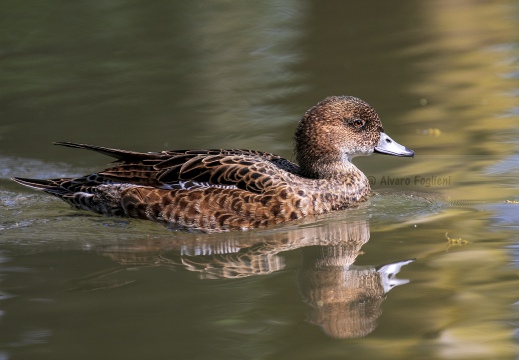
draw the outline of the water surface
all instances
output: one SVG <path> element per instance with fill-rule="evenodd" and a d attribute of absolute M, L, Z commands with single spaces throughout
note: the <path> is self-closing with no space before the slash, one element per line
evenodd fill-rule
<path fill-rule="evenodd" d="M 518 147 L 519 9 L 516 2 L 443 1 L 359 2 L 297 1 L 238 2 L 214 1 L 169 2 L 115 1 L 67 2 L 7 1 L 0 15 L 0 199 L 0 359 L 68 359 L 73 358 L 152 359 L 376 359 L 517 359 L 518 239 Z M 181 148 L 250 148 L 273 152 L 292 158 L 292 134 L 303 112 L 328 95 L 353 95 L 363 98 L 378 110 L 388 135 L 416 152 L 414 159 L 373 156 L 354 161 L 369 176 L 377 195 L 361 207 L 268 229 L 239 233 L 205 235 L 174 232 L 144 221 L 101 217 L 72 209 L 56 199 L 22 188 L 8 179 L 13 176 L 42 178 L 81 175 L 103 167 L 110 160 L 94 153 L 50 145 L 54 141 L 73 141 L 144 151 Z"/>

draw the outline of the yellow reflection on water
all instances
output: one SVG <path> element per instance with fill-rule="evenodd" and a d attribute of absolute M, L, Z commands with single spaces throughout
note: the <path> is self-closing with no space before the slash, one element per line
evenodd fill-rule
<path fill-rule="evenodd" d="M 417 57 L 418 79 L 408 87 L 409 93 L 420 100 L 420 104 L 403 115 L 402 122 L 415 128 L 412 138 L 405 139 L 405 145 L 416 151 L 416 158 L 398 168 L 398 175 L 413 179 L 417 175 L 423 177 L 450 177 L 451 183 L 446 186 L 436 186 L 435 190 L 453 200 L 486 201 L 498 201 L 511 200 L 517 196 L 516 182 L 501 175 L 489 176 L 487 168 L 502 160 L 504 156 L 515 153 L 518 145 L 517 130 L 519 118 L 514 112 L 518 104 L 516 95 L 519 83 L 517 77 L 508 76 L 517 71 L 516 59 L 519 54 L 517 47 L 513 46 L 519 32 L 517 20 L 511 14 L 518 9 L 512 4 L 491 2 L 465 1 L 422 2 L 425 26 L 421 28 L 427 41 L 403 51 L 402 55 Z M 384 174 L 373 174 L 380 178 L 390 172 L 386 170 Z"/>

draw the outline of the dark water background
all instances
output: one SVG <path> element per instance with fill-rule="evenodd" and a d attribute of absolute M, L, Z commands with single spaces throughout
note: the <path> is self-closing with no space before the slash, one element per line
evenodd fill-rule
<path fill-rule="evenodd" d="M 239 1 L 7 1 L 2 2 L 0 14 L 0 359 L 514 359 L 518 357 L 519 231 L 517 171 L 519 164 L 519 4 L 515 1 Z M 374 156 L 355 160 L 379 193 L 366 206 L 267 230 L 215 235 L 179 234 L 145 221 L 106 218 L 70 209 L 66 204 L 12 183 L 11 176 L 44 178 L 85 174 L 101 168 L 110 160 L 94 153 L 51 146 L 52 141 L 72 141 L 143 151 L 182 148 L 253 148 L 291 157 L 293 132 L 304 111 L 328 95 L 353 95 L 365 99 L 378 110 L 388 135 L 416 152 L 415 159 Z"/>

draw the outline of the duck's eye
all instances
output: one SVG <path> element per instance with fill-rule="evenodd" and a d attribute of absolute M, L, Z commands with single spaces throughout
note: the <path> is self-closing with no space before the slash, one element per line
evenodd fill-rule
<path fill-rule="evenodd" d="M 355 128 L 361 128 L 365 124 L 364 120 L 359 119 L 355 119 L 354 121 L 353 119 L 353 124 Z"/>

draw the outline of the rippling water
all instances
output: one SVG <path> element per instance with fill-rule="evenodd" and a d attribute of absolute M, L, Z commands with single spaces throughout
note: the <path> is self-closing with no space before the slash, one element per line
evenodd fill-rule
<path fill-rule="evenodd" d="M 349 2 L 298 1 L 236 2 L 217 1 L 165 2 L 119 1 L 57 2 L 7 1 L 0 14 L 0 231 L 0 359 L 165 358 L 194 359 L 374 359 L 501 359 L 517 358 L 519 229 L 517 176 L 519 108 L 519 5 L 513 1 L 453 1 Z M 291 157 L 291 139 L 298 120 L 306 109 L 330 94 L 361 96 L 378 110 L 388 134 L 417 153 L 413 160 L 376 155 L 354 161 L 368 175 L 377 195 L 362 207 L 268 229 L 242 233 L 199 235 L 174 232 L 144 221 L 100 217 L 73 209 L 53 198 L 19 187 L 8 179 L 13 176 L 41 178 L 80 175 L 100 169 L 110 160 L 97 154 L 52 146 L 52 141 L 74 141 L 143 151 L 182 148 L 253 148 Z"/>

